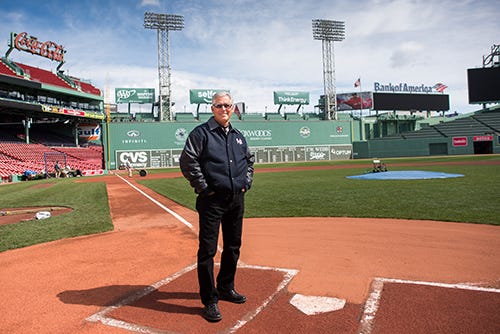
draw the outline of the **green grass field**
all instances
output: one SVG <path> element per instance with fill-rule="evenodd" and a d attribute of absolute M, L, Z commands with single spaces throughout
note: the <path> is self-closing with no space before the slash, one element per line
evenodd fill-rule
<path fill-rule="evenodd" d="M 355 160 L 309 164 L 302 163 L 265 165 L 257 165 L 253 187 L 246 197 L 246 217 L 322 216 L 375 217 L 433 220 L 500 225 L 500 165 L 469 165 L 470 161 L 500 161 L 500 156 L 482 156 L 399 159 L 384 159 L 390 170 L 420 170 L 464 174 L 466 177 L 443 179 L 415 180 L 348 180 L 346 176 L 361 174 L 366 172 L 371 163 L 366 160 Z M 0 251 L 17 248 L 58 239 L 113 230 L 110 217 L 105 183 L 80 183 L 73 179 L 22 182 L 0 186 L 0 209 L 27 206 L 65 206 L 73 208 L 73 212 L 45 220 L 24 222 L 17 224 L 0 226 Z M 161 194 L 193 209 L 196 196 L 184 178 L 147 179 L 147 177 L 138 181 Z M 263 173 L 262 168 L 304 166 L 306 165 L 331 165 L 339 168 L 325 170 L 292 171 Z M 48 188 L 32 186 L 44 183 L 56 183 Z M 426 164 L 421 166 L 396 166 L 400 164 L 414 164 Z M 150 170 L 150 174 L 165 172 L 165 170 Z M 438 165 L 427 165 L 436 162 L 442 163 Z"/>

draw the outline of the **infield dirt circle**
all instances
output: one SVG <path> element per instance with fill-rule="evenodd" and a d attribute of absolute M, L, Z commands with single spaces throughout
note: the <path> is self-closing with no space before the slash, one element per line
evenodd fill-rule
<path fill-rule="evenodd" d="M 0 253 L 0 283 L 2 295 L 0 333 L 311 333 L 500 333 L 500 230 L 498 226 L 422 221 L 341 218 L 251 218 L 245 220 L 241 263 L 236 280 L 237 289 L 248 297 L 248 302 L 240 305 L 220 302 L 223 321 L 211 325 L 202 318 L 196 276 L 197 214 L 136 183 L 134 179 L 116 175 L 84 178 L 81 182 L 106 182 L 114 230 L 106 233 L 56 241 Z M 339 302 L 334 309 L 321 310 L 320 304 L 325 300 Z M 147 178 L 174 177 L 178 174 L 149 174 Z M 291 300 L 301 300 L 307 303 L 302 307 Z"/>

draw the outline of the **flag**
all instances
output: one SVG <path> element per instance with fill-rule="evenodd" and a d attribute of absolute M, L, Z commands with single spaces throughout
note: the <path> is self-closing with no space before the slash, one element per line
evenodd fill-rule
<path fill-rule="evenodd" d="M 437 91 L 443 93 L 446 88 L 447 88 L 449 87 L 441 83 L 438 83 L 433 86 L 433 88 Z"/>
<path fill-rule="evenodd" d="M 359 77 L 354 84 L 354 87 L 357 87 L 361 85 L 361 82 Z"/>
<path fill-rule="evenodd" d="M 244 102 L 238 102 L 234 104 L 234 112 L 237 116 L 240 120 L 241 118 L 241 114 L 244 113 L 245 109 L 245 105 Z"/>

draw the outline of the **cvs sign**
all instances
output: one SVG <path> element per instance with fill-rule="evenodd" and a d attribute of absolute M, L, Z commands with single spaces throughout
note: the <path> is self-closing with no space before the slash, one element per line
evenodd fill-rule
<path fill-rule="evenodd" d="M 147 167 L 149 161 L 149 157 L 148 152 L 142 151 L 128 151 L 126 152 L 118 152 L 117 155 L 117 160 L 118 164 L 122 164 L 125 163 L 128 159 L 131 163 L 132 167 L 140 167 L 142 168 Z"/>

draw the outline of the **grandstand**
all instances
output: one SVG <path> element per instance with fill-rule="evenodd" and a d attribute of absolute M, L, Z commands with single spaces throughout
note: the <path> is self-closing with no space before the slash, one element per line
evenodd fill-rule
<path fill-rule="evenodd" d="M 102 111 L 102 94 L 100 90 L 89 83 L 77 78 L 67 76 L 61 71 L 56 73 L 10 60 L 4 57 L 0 59 L 0 175 L 2 182 L 14 180 L 29 172 L 41 176 L 50 176 L 53 172 L 54 159 L 59 159 L 61 163 L 81 172 L 103 170 L 103 149 L 101 140 L 89 140 L 78 135 L 80 123 L 99 125 L 104 118 Z"/>
<path fill-rule="evenodd" d="M 420 130 L 414 131 L 410 131 L 401 133 L 400 137 L 404 139 L 411 138 L 447 137 L 466 136 L 478 136 L 487 134 L 500 133 L 500 110 L 498 111 L 481 111 L 447 122 L 443 122 L 435 125 L 431 125 Z"/>
<path fill-rule="evenodd" d="M 442 121 L 436 124 L 424 126 L 420 129 L 415 131 L 406 131 L 378 138 L 353 143 L 353 149 L 356 153 L 356 158 L 381 157 L 394 157 L 409 156 L 459 154 L 483 154 L 500 153 L 500 108 L 495 107 L 479 110 L 472 113 L 459 116 L 447 121 Z"/>

